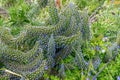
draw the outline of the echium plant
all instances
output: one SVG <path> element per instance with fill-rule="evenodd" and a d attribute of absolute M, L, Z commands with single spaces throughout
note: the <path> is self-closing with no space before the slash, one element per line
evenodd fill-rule
<path fill-rule="evenodd" d="M 26 31 L 22 33 L 17 37 L 16 38 L 12 35 L 10 30 L 3 27 L 4 28 L 0 28 L 0 38 L 1 42 L 0 47 L 0 57 L 1 63 L 3 63 L 5 68 L 19 74 L 26 79 L 33 80 L 37 80 L 42 79 L 43 76 L 46 70 L 51 70 L 56 67 L 59 68 L 58 66 L 60 65 L 60 70 L 58 70 L 59 72 L 60 77 L 64 78 L 65 71 L 64 67 L 65 68 L 64 64 L 60 64 L 60 61 L 65 58 L 73 52 L 75 51 L 76 53 L 76 57 L 77 63 L 80 69 L 83 69 L 88 70 L 89 67 L 88 66 L 90 65 L 89 60 L 85 60 L 84 55 L 83 49 L 84 43 L 89 42 L 90 38 L 91 38 L 90 27 L 88 21 L 88 15 L 83 13 L 79 11 L 75 5 L 71 3 L 70 4 L 66 6 L 66 8 L 60 15 L 56 8 L 54 3 L 51 1 L 55 1 L 53 0 L 49 0 L 48 3 L 48 9 L 50 17 L 49 16 L 48 22 L 51 23 L 46 25 L 46 26 L 33 27 L 29 27 Z M 37 4 L 35 8 L 34 6 L 30 11 L 28 16 L 34 16 L 34 10 L 36 11 L 42 9 L 39 7 L 41 6 Z M 100 64 L 96 62 L 101 62 L 100 61 L 98 57 L 97 61 L 93 63 L 94 68 L 97 69 L 98 66 L 95 65 L 99 64 L 98 65 Z M 1 76 L 3 76 L 3 78 L 12 78 L 8 75 L 0 75 Z M 45 7 L 46 4 L 40 3 L 44 5 L 43 7 Z M 43 0 L 41 0 L 42 3 Z M 74 50 L 73 48 L 74 46 Z"/>
<path fill-rule="evenodd" d="M 50 68 L 54 67 L 55 63 L 54 56 L 55 58 L 55 51 L 56 51 L 55 47 L 55 43 L 53 35 L 52 34 L 49 40 L 48 44 L 47 57 L 48 62 L 47 60 L 48 63 L 48 65 Z"/>
<path fill-rule="evenodd" d="M 55 1 L 53 0 L 49 0 L 49 5 L 48 3 L 49 7 L 49 11 L 50 19 L 50 24 L 57 24 L 59 22 L 59 18 L 58 11 L 55 5 Z"/>

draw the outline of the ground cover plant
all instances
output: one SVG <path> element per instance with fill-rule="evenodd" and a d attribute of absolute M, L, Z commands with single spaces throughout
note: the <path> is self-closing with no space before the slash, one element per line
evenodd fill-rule
<path fill-rule="evenodd" d="M 119 80 L 120 78 L 120 38 L 120 22 L 119 24 L 120 18 L 119 1 L 107 0 L 92 0 L 90 1 L 84 0 L 30 0 L 0 0 L 1 5 L 0 10 L 1 11 L 0 20 L 0 80 Z M 61 1 L 59 3 L 55 1 Z"/>

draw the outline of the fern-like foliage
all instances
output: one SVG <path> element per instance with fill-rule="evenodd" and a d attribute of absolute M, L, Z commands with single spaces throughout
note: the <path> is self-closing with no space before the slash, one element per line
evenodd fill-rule
<path fill-rule="evenodd" d="M 44 72 L 44 71 L 46 64 L 46 60 L 45 62 L 44 57 L 42 51 L 42 50 L 39 46 L 39 42 L 37 42 L 35 46 L 29 51 L 25 53 L 21 52 L 21 51 L 9 48 L 9 47 L 4 45 L 4 44 L 0 46 L 1 50 L 0 49 L 0 54 L 2 54 L 1 59 L 2 57 L 2 61 L 6 67 L 7 68 L 10 70 L 11 70 L 18 73 L 22 74 L 27 77 L 31 80 L 38 78 L 38 79 L 41 78 Z"/>
<path fill-rule="evenodd" d="M 89 40 L 90 40 L 91 36 L 90 30 L 90 26 L 88 20 L 88 15 L 85 11 L 83 14 L 83 19 L 81 20 L 83 20 L 81 25 L 82 25 L 81 29 L 82 27 L 81 31 L 82 29 L 81 33 L 82 31 L 83 40 L 86 40 L 84 41 Z M 86 25 L 86 23 L 87 23 L 87 24 Z"/>
<path fill-rule="evenodd" d="M 47 59 L 48 62 L 48 66 L 51 67 L 49 68 L 54 67 L 55 62 L 54 58 L 56 49 L 55 48 L 55 43 L 53 35 L 52 34 L 49 40 L 48 45 L 47 55 L 48 61 Z"/>
<path fill-rule="evenodd" d="M 53 0 L 49 0 L 49 9 L 50 21 L 51 24 L 57 24 L 59 21 L 58 11 L 55 5 L 55 1 Z"/>
<path fill-rule="evenodd" d="M 88 68 L 89 63 L 86 61 L 85 60 L 81 49 L 81 45 L 78 45 L 78 47 L 76 51 L 75 49 L 76 53 L 76 59 L 78 66 L 80 69 L 84 69 L 87 70 Z"/>

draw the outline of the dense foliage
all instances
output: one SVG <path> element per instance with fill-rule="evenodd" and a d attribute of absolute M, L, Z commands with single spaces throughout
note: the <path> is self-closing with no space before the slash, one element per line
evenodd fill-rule
<path fill-rule="evenodd" d="M 120 76 L 120 60 L 119 62 L 120 56 L 120 26 L 119 22 L 120 20 L 120 16 L 118 7 L 120 7 L 116 2 L 107 0 L 92 0 L 89 2 L 86 0 L 61 0 L 61 7 L 57 9 L 56 5 L 55 0 L 3 0 L 0 2 L 2 5 L 1 10 L 5 13 L 0 15 L 0 25 L 0 80 L 58 80 L 113 80 L 117 79 L 119 80 Z"/>

